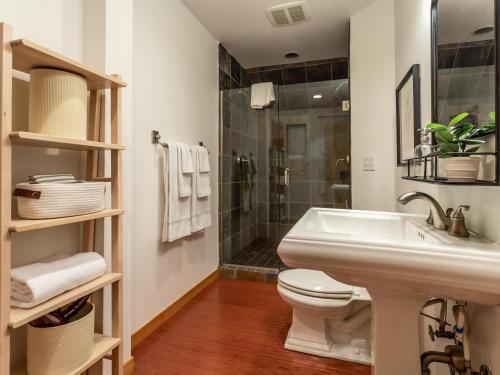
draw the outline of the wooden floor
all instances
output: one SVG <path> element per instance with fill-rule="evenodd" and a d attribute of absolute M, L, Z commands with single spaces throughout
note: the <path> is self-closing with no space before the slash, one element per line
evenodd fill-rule
<path fill-rule="evenodd" d="M 136 375 L 181 374 L 191 375 L 202 374 L 206 375 L 215 374 L 219 375 L 260 374 L 270 375 L 279 374 L 319 375 L 323 374 L 336 375 L 370 375 L 370 367 L 331 359 L 317 357 L 286 350 L 282 347 L 291 321 L 291 308 L 281 300 L 276 291 L 276 285 L 249 281 L 219 279 L 194 299 L 179 312 L 140 344 L 134 351 Z"/>

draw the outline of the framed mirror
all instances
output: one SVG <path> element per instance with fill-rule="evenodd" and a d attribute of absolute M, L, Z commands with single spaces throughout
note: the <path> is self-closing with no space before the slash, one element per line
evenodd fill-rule
<path fill-rule="evenodd" d="M 499 102 L 499 69 L 498 26 L 499 22 L 498 7 L 499 0 L 433 0 L 431 14 L 431 46 L 432 80 L 432 122 L 447 124 L 458 114 L 468 111 L 469 115 L 464 121 L 478 126 L 494 123 Z M 492 159 L 498 159 L 499 132 L 494 127 L 481 137 L 487 141 L 480 151 L 496 152 Z M 500 172 L 497 160 L 489 161 L 489 179 L 498 185 Z"/>

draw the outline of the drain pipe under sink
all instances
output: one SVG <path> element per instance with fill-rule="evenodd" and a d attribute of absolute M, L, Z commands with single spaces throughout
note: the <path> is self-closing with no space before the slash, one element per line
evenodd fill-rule
<path fill-rule="evenodd" d="M 342 333 L 351 333 L 359 328 L 371 319 L 371 304 L 368 304 L 359 310 L 349 317 L 339 322 L 334 322 L 333 325 L 334 329 Z"/>

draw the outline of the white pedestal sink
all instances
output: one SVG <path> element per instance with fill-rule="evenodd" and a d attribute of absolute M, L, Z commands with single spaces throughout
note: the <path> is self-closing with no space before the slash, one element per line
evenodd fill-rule
<path fill-rule="evenodd" d="M 420 353 L 418 321 L 419 313 L 426 300 L 432 297 L 441 297 L 490 305 L 500 305 L 500 246 L 473 234 L 467 239 L 451 237 L 444 231 L 438 231 L 426 224 L 425 216 L 395 213 L 311 208 L 289 232 L 278 247 L 278 254 L 288 267 L 321 270 L 341 282 L 366 288 L 373 299 L 373 354 L 376 375 L 420 375 Z"/>

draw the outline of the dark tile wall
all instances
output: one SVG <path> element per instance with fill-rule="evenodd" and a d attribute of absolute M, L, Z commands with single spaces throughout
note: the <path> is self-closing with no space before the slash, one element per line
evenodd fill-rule
<path fill-rule="evenodd" d="M 247 69 L 246 72 L 250 84 L 272 81 L 276 85 L 291 85 L 295 84 L 327 81 L 348 78 L 348 58 L 336 58 L 334 59 L 320 60 L 298 63 L 280 65 L 266 66 Z"/>
<path fill-rule="evenodd" d="M 249 82 L 245 71 L 234 57 L 230 55 L 223 46 L 219 44 L 219 83 L 221 99 L 220 104 L 220 145 L 219 162 L 221 174 L 219 184 L 221 197 L 219 206 L 221 259 L 227 263 L 255 240 L 257 229 L 256 225 L 257 221 L 256 199 L 257 195 L 256 181 L 250 181 L 241 175 L 241 165 L 238 160 L 242 155 L 248 158 L 257 154 L 257 118 L 256 111 L 250 108 L 250 97 Z"/>

